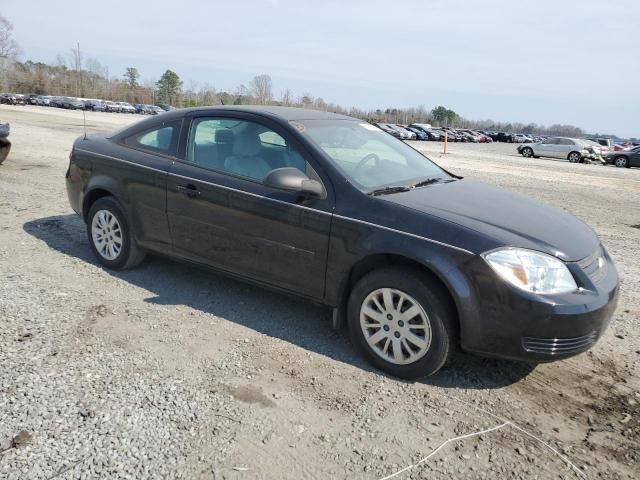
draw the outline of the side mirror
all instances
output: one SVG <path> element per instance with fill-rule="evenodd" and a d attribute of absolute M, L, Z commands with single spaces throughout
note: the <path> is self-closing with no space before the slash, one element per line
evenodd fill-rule
<path fill-rule="evenodd" d="M 263 181 L 263 185 L 274 188 L 294 192 L 299 192 L 311 196 L 320 197 L 323 193 L 323 188 L 321 183 L 308 177 L 305 173 L 296 168 L 290 167 L 285 167 L 272 170 L 267 175 Z"/>

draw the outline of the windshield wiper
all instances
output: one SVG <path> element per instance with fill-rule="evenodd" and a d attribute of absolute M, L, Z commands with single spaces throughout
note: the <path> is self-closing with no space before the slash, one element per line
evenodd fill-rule
<path fill-rule="evenodd" d="M 387 186 L 387 187 L 371 190 L 373 191 L 368 192 L 368 195 L 376 196 L 381 195 L 389 194 L 393 193 L 404 192 L 412 190 L 412 186 Z"/>
<path fill-rule="evenodd" d="M 430 178 L 412 185 L 410 186 L 413 188 L 421 187 L 429 185 L 436 183 L 448 183 L 456 180 L 455 179 L 439 178 Z"/>

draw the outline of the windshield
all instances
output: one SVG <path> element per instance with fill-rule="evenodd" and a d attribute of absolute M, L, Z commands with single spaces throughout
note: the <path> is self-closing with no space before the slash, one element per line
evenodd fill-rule
<path fill-rule="evenodd" d="M 336 167 L 356 186 L 362 190 L 369 191 L 390 186 L 409 186 L 431 179 L 444 180 L 452 177 L 424 156 L 403 142 L 384 132 L 375 126 L 364 122 L 341 120 L 304 120 L 291 122 L 307 138 L 330 157 Z"/>

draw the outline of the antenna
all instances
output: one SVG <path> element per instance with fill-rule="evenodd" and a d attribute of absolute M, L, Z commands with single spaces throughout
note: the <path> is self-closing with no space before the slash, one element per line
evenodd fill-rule
<path fill-rule="evenodd" d="M 83 118 L 84 136 L 85 141 L 87 138 L 87 133 L 86 126 L 87 128 L 86 121 L 86 112 L 83 108 L 82 112 L 83 114 Z"/>

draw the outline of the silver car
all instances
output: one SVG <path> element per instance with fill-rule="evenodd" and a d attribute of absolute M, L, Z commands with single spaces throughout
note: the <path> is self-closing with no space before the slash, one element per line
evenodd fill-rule
<path fill-rule="evenodd" d="M 520 145 L 517 149 L 520 154 L 525 157 L 545 157 L 565 159 L 573 163 L 577 163 L 581 161 L 583 157 L 589 155 L 583 140 L 564 137 L 550 137 L 538 143 L 533 143 Z"/>

